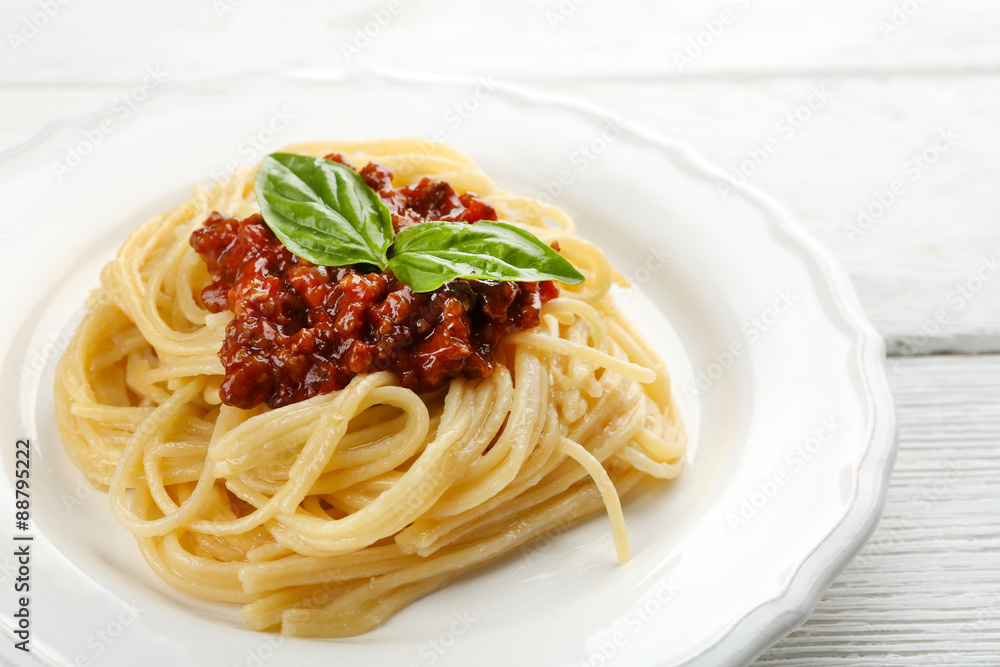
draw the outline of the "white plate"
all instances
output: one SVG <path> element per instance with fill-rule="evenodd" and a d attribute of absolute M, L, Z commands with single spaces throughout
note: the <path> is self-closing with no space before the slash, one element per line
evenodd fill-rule
<path fill-rule="evenodd" d="M 844 273 L 825 250 L 776 204 L 750 188 L 723 197 L 717 184 L 726 177 L 685 145 L 647 131 L 594 106 L 492 81 L 377 71 L 345 74 L 291 73 L 246 76 L 157 91 L 126 113 L 127 105 L 52 128 L 0 161 L 0 199 L 4 204 L 0 302 L 5 316 L 0 409 L 5 417 L 3 508 L 12 508 L 13 438 L 28 435 L 33 447 L 32 645 L 40 661 L 60 665 L 403 665 L 735 665 L 745 663 L 804 620 L 832 579 L 858 550 L 877 523 L 895 451 L 894 415 L 883 369 L 883 344 L 866 320 Z M 666 357 L 691 437 L 688 467 L 677 481 L 644 491 L 625 504 L 634 560 L 616 565 L 606 517 L 597 517 L 465 577 L 408 608 L 371 634 L 347 640 L 280 639 L 247 631 L 233 606 L 204 603 L 173 591 L 149 573 L 130 536 L 113 521 L 104 494 L 92 492 L 65 456 L 52 418 L 52 370 L 103 263 L 142 219 L 185 197 L 190 182 L 208 180 L 235 164 L 249 165 L 283 144 L 312 139 L 361 139 L 410 135 L 440 139 L 468 153 L 506 190 L 554 199 L 639 287 L 626 306 Z M 4 513 L 2 552 L 7 554 L 12 510 Z M 1 621 L 10 633 L 13 605 L 5 603 Z"/>

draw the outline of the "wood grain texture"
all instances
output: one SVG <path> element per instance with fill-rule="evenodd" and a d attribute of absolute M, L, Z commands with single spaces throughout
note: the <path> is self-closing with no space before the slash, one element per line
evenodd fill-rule
<path fill-rule="evenodd" d="M 890 354 L 919 355 L 947 352 L 1000 353 L 1000 207 L 1000 137 L 995 120 L 1000 114 L 1000 77 L 823 77 L 649 85 L 599 83 L 582 86 L 583 96 L 635 115 L 637 120 L 664 133 L 690 141 L 731 175 L 724 187 L 734 190 L 745 183 L 771 193 L 832 250 L 848 271 L 872 322 L 886 339 Z"/>
<path fill-rule="evenodd" d="M 251 69 L 388 67 L 492 75 L 595 101 L 664 133 L 689 141 L 738 180 L 770 192 L 828 246 L 846 267 L 874 324 L 887 341 L 902 439 L 884 520 L 858 559 L 838 578 L 807 623 L 761 656 L 757 666 L 1000 665 L 1000 367 L 1000 338 L 1000 273 L 993 274 L 993 258 L 1000 250 L 1000 40 L 1000 4 L 992 0 L 839 0 L 728 0 L 613 3 L 593 0 L 516 0 L 495 4 L 424 0 L 354 2 L 214 0 L 66 2 L 24 43 L 14 43 L 40 12 L 40 0 L 4 0 L 0 15 L 0 152 L 25 140 L 53 121 L 108 107 L 155 65 L 177 82 Z M 381 16 L 383 23 L 366 42 L 358 33 Z M 934 162 L 918 167 L 914 161 L 933 149 Z M 977 353 L 983 356 L 945 355 L 941 352 Z"/>
<path fill-rule="evenodd" d="M 889 369 L 896 403 L 902 441 L 884 516 L 874 536 L 823 597 L 808 622 L 761 656 L 754 667 L 831 667 L 937 665 L 1000 665 L 1000 491 L 1000 381 L 1000 356 L 939 356 L 901 360 Z"/>
<path fill-rule="evenodd" d="M 842 0 L 835 2 L 788 0 L 747 0 L 598 2 L 591 0 L 511 0 L 491 5 L 453 0 L 373 0 L 326 4 L 309 0 L 269 3 L 258 0 L 182 0 L 138 3 L 121 0 L 61 4 L 50 18 L 38 17 L 38 0 L 4 0 L 2 15 L 4 42 L 0 47 L 0 83 L 63 83 L 71 81 L 131 84 L 146 63 L 165 63 L 176 77 L 211 76 L 239 69 L 303 66 L 327 68 L 383 66 L 493 74 L 514 78 L 587 80 L 642 75 L 689 77 L 735 73 L 757 76 L 776 73 L 940 71 L 953 72 L 992 70 L 1000 59 L 1000 11 L 995 4 L 976 0 Z M 357 36 L 374 20 L 368 42 Z M 24 41 L 10 40 L 11 31 Z M 30 23 L 43 25 L 33 32 Z"/>

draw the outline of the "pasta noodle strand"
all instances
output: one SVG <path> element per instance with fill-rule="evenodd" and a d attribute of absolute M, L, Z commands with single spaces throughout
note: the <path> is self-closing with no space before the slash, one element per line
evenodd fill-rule
<path fill-rule="evenodd" d="M 219 390 L 224 371 L 218 356 L 231 313 L 209 313 L 199 296 L 211 277 L 187 238 L 214 210 L 241 217 L 257 212 L 252 170 L 238 170 L 232 179 L 209 188 L 196 187 L 191 200 L 153 218 L 134 231 L 104 272 L 84 319 L 58 366 L 55 391 L 57 420 L 69 457 L 94 486 L 108 491 L 114 517 L 134 535 L 146 563 L 168 584 L 197 597 L 240 604 L 249 628 L 301 636 L 344 637 L 372 630 L 409 604 L 465 572 L 605 508 L 620 563 L 631 556 L 620 497 L 649 477 L 671 479 L 683 468 L 686 437 L 663 361 L 610 301 L 609 290 L 620 277 L 597 247 L 576 236 L 573 221 L 559 209 L 501 191 L 465 156 L 446 146 L 413 139 L 301 144 L 286 150 L 316 156 L 339 151 L 355 164 L 377 161 L 393 172 L 397 188 L 429 177 L 449 181 L 458 192 L 474 191 L 497 209 L 500 218 L 525 227 L 557 246 L 588 278 L 580 285 L 560 287 L 560 295 L 543 306 L 541 327 L 505 336 L 495 372 L 480 381 L 457 377 L 442 391 L 424 397 L 400 386 L 396 376 L 386 371 L 355 377 L 344 389 L 281 407 L 243 410 L 221 404 Z"/>

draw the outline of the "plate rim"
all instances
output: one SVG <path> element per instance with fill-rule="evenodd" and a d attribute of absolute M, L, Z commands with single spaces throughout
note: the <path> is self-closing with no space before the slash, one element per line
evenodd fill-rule
<path fill-rule="evenodd" d="M 867 412 L 871 418 L 861 456 L 852 466 L 858 480 L 848 509 L 805 558 L 776 593 L 772 588 L 767 600 L 729 622 L 712 641 L 678 664 L 689 665 L 732 663 L 747 664 L 780 639 L 805 622 L 829 586 L 868 541 L 882 516 L 899 443 L 895 411 L 885 366 L 886 346 L 866 315 L 849 276 L 835 256 L 783 204 L 754 185 L 747 184 L 737 189 L 741 195 L 760 208 L 819 274 L 816 284 L 838 309 L 842 322 L 849 327 L 854 361 Z M 552 92 L 490 76 L 416 71 L 382 67 L 350 69 L 272 68 L 241 71 L 220 76 L 172 81 L 150 92 L 152 98 L 271 78 L 293 82 L 330 83 L 369 78 L 411 85 L 477 85 L 487 77 L 492 87 L 514 98 L 576 112 L 596 120 L 615 123 L 627 133 L 667 153 L 671 159 L 693 168 L 696 176 L 722 184 L 728 183 L 728 175 L 691 143 L 668 136 L 603 105 L 566 94 Z M 17 160 L 61 131 L 94 122 L 110 114 L 112 104 L 50 122 L 31 137 L 0 152 L 0 166 Z"/>

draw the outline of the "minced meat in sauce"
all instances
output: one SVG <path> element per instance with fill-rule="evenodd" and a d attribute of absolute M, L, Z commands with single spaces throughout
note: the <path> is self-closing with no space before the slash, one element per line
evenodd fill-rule
<path fill-rule="evenodd" d="M 292 254 L 275 236 L 258 213 L 241 220 L 215 212 L 190 236 L 190 243 L 203 258 L 211 274 L 211 283 L 200 293 L 203 303 L 210 312 L 232 311 L 235 316 L 227 326 L 220 356 L 226 372 L 219 392 L 224 403 L 247 410 L 263 402 L 275 408 L 343 388 L 356 375 L 385 370 L 395 372 L 403 386 L 421 392 L 437 390 L 456 377 L 483 378 L 493 373 L 494 351 L 504 335 L 538 326 L 541 305 L 559 294 L 553 282 L 516 282 L 455 279 L 433 292 L 415 293 L 389 271 L 367 272 L 361 267 L 323 267 Z M 371 162 L 358 173 L 389 207 L 395 231 L 430 220 L 475 221 L 497 219 L 495 209 L 472 193 L 458 195 L 448 183 L 425 178 L 411 187 L 393 188 L 390 170 Z M 326 157 L 347 164 L 339 154 Z"/>

